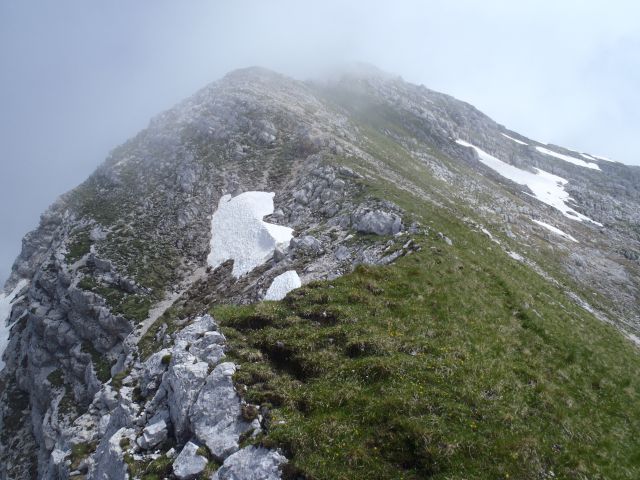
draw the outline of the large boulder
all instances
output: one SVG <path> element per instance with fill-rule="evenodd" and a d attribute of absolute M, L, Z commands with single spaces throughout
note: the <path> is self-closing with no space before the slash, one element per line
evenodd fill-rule
<path fill-rule="evenodd" d="M 206 362 L 201 362 L 189 363 L 186 362 L 177 364 L 171 366 L 165 375 L 163 382 L 167 393 L 167 403 L 176 438 L 180 441 L 184 441 L 190 436 L 189 411 L 207 377 L 209 366 Z M 192 360 L 197 360 L 194 356 Z"/>
<path fill-rule="evenodd" d="M 229 361 L 217 366 L 208 377 L 191 409 L 190 422 L 197 439 L 205 444 L 216 459 L 222 460 L 239 449 L 239 436 L 253 428 L 259 428 L 259 423 L 252 424 L 244 420 L 241 415 L 241 401 L 235 390 L 232 378 L 236 370 L 235 365 Z"/>
<path fill-rule="evenodd" d="M 352 214 L 352 227 L 357 231 L 363 233 L 370 233 L 378 235 L 394 235 L 402 230 L 402 219 L 398 214 L 379 210 L 372 210 L 360 209 Z"/>

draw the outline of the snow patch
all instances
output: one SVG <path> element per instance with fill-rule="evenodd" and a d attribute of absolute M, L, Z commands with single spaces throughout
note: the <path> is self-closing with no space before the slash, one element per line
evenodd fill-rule
<path fill-rule="evenodd" d="M 484 227 L 481 226 L 480 231 L 487 236 L 493 242 L 499 245 L 501 245 L 501 242 L 493 236 L 491 232 Z"/>
<path fill-rule="evenodd" d="M 525 260 L 523 256 L 515 252 L 511 251 L 507 251 L 507 255 L 513 259 L 520 262 L 524 262 L 524 260 Z"/>
<path fill-rule="evenodd" d="M 521 145 L 528 145 L 528 144 L 522 141 L 512 137 L 504 133 L 502 133 L 500 134 L 507 138 Z"/>
<path fill-rule="evenodd" d="M 210 250 L 207 260 L 209 265 L 215 268 L 231 258 L 234 262 L 232 274 L 237 278 L 247 273 L 266 262 L 273 254 L 276 247 L 286 249 L 292 237 L 293 229 L 283 226 L 268 223 L 263 221 L 264 216 L 272 214 L 274 210 L 273 198 L 275 194 L 271 192 L 248 191 L 233 198 L 229 195 L 224 195 L 220 200 L 217 209 L 212 216 Z"/>
<path fill-rule="evenodd" d="M 589 160 L 593 161 L 597 161 L 597 159 L 587 154 L 581 153 L 580 152 L 580 156 L 581 156 L 586 159 Z"/>
<path fill-rule="evenodd" d="M 478 154 L 480 161 L 504 177 L 518 184 L 527 186 L 538 200 L 557 209 L 567 217 L 579 221 L 589 221 L 599 226 L 603 225 L 572 209 L 568 204 L 572 200 L 563 187 L 569 182 L 565 179 L 547 172 L 540 169 L 534 168 L 535 173 L 523 170 L 502 161 L 485 152 L 479 148 L 463 140 L 455 140 L 460 145 L 473 148 Z"/>
<path fill-rule="evenodd" d="M 301 286 L 301 281 L 296 271 L 290 270 L 274 278 L 274 279 L 267 291 L 264 298 L 266 300 L 275 300 L 273 301 L 281 300 L 291 291 Z"/>
<path fill-rule="evenodd" d="M 572 241 L 578 243 L 578 241 L 573 237 L 554 226 L 541 221 L 533 219 L 533 222 L 558 235 L 564 238 Z"/>
<path fill-rule="evenodd" d="M 28 280 L 24 279 L 21 279 L 13 290 L 8 295 L 3 293 L 0 294 L 0 370 L 2 370 L 5 365 L 2 357 L 7 346 L 8 347 L 10 331 L 14 324 L 7 324 L 12 310 L 12 304 L 19 292 L 28 284 Z"/>
<path fill-rule="evenodd" d="M 591 163 L 566 155 L 558 153 L 540 146 L 536 146 L 536 148 L 540 153 L 560 159 L 578 166 L 596 170 L 600 170 L 599 166 L 595 163 Z"/>

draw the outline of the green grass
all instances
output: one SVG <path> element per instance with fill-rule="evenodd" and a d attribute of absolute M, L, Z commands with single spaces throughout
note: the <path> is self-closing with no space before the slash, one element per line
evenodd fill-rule
<path fill-rule="evenodd" d="M 53 387 L 59 388 L 63 386 L 64 384 L 64 374 L 62 370 L 61 369 L 57 369 L 53 371 L 47 376 L 47 379 Z"/>
<path fill-rule="evenodd" d="M 89 253 L 92 243 L 88 231 L 83 231 L 76 234 L 73 238 L 69 245 L 67 254 L 66 259 L 68 263 L 73 263 L 80 259 L 84 256 Z"/>
<path fill-rule="evenodd" d="M 163 454 L 155 460 L 147 461 L 136 461 L 131 454 L 124 454 L 124 460 L 127 465 L 129 473 L 133 478 L 139 478 L 142 480 L 160 480 L 167 477 L 172 471 L 172 466 L 173 460 Z"/>
<path fill-rule="evenodd" d="M 71 455 L 70 459 L 71 463 L 71 471 L 76 470 L 79 466 L 82 460 L 83 460 L 93 453 L 97 449 L 97 445 L 95 442 L 80 443 L 72 446 L 71 451 Z"/>
<path fill-rule="evenodd" d="M 486 238 L 450 223 L 450 231 L 456 240 L 454 247 L 446 247 L 434 237 L 416 239 L 424 250 L 383 268 L 358 267 L 354 273 L 330 282 L 313 283 L 293 292 L 282 302 L 239 307 L 216 307 L 211 311 L 221 323 L 231 345 L 230 355 L 242 365 L 235 379 L 248 401 L 271 408 L 269 426 L 262 443 L 283 447 L 292 460 L 287 475 L 301 474 L 313 479 L 517 478 L 521 479 L 556 478 L 640 478 L 640 383 L 635 373 L 640 367 L 640 356 L 620 334 L 568 301 L 562 292 L 491 246 Z"/>
<path fill-rule="evenodd" d="M 78 283 L 79 288 L 96 293 L 103 297 L 107 303 L 112 313 L 116 315 L 121 315 L 128 319 L 138 323 L 143 321 L 148 317 L 150 309 L 155 299 L 150 295 L 130 293 L 116 287 L 99 283 L 92 277 L 85 276 Z"/>
<path fill-rule="evenodd" d="M 107 358 L 102 354 L 96 350 L 94 346 L 89 342 L 84 342 L 82 345 L 83 350 L 90 354 L 97 378 L 103 383 L 107 382 L 111 377 L 111 365 Z"/>

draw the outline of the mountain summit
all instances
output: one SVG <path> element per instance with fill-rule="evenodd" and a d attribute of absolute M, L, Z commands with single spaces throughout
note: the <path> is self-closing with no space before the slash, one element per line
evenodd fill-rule
<path fill-rule="evenodd" d="M 322 81 L 301 82 L 262 68 L 235 70 L 154 119 L 144 131 L 117 148 L 85 182 L 62 196 L 42 215 L 39 227 L 27 235 L 0 300 L 0 345 L 6 365 L 0 374 L 0 479 L 108 479 L 203 478 L 222 479 L 640 478 L 637 433 L 640 429 L 640 306 L 638 287 L 640 264 L 640 168 L 529 139 L 498 124 L 467 103 L 369 68 L 357 67 Z"/>

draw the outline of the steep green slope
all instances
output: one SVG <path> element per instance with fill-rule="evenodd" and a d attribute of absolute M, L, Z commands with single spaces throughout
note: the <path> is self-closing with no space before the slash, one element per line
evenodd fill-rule
<path fill-rule="evenodd" d="M 404 478 L 637 478 L 640 474 L 640 383 L 635 373 L 640 367 L 638 352 L 617 332 L 570 302 L 562 292 L 496 248 L 489 240 L 458 222 L 429 209 L 429 217 L 455 241 L 450 247 L 432 233 L 414 238 L 424 249 L 388 267 L 359 267 L 354 273 L 331 282 L 314 283 L 292 293 L 282 302 L 246 307 L 217 307 L 211 312 L 221 321 L 235 349 L 230 353 L 243 365 L 235 380 L 248 399 L 270 410 L 270 429 L 261 442 L 283 446 L 291 458 L 290 473 L 316 479 Z"/>

